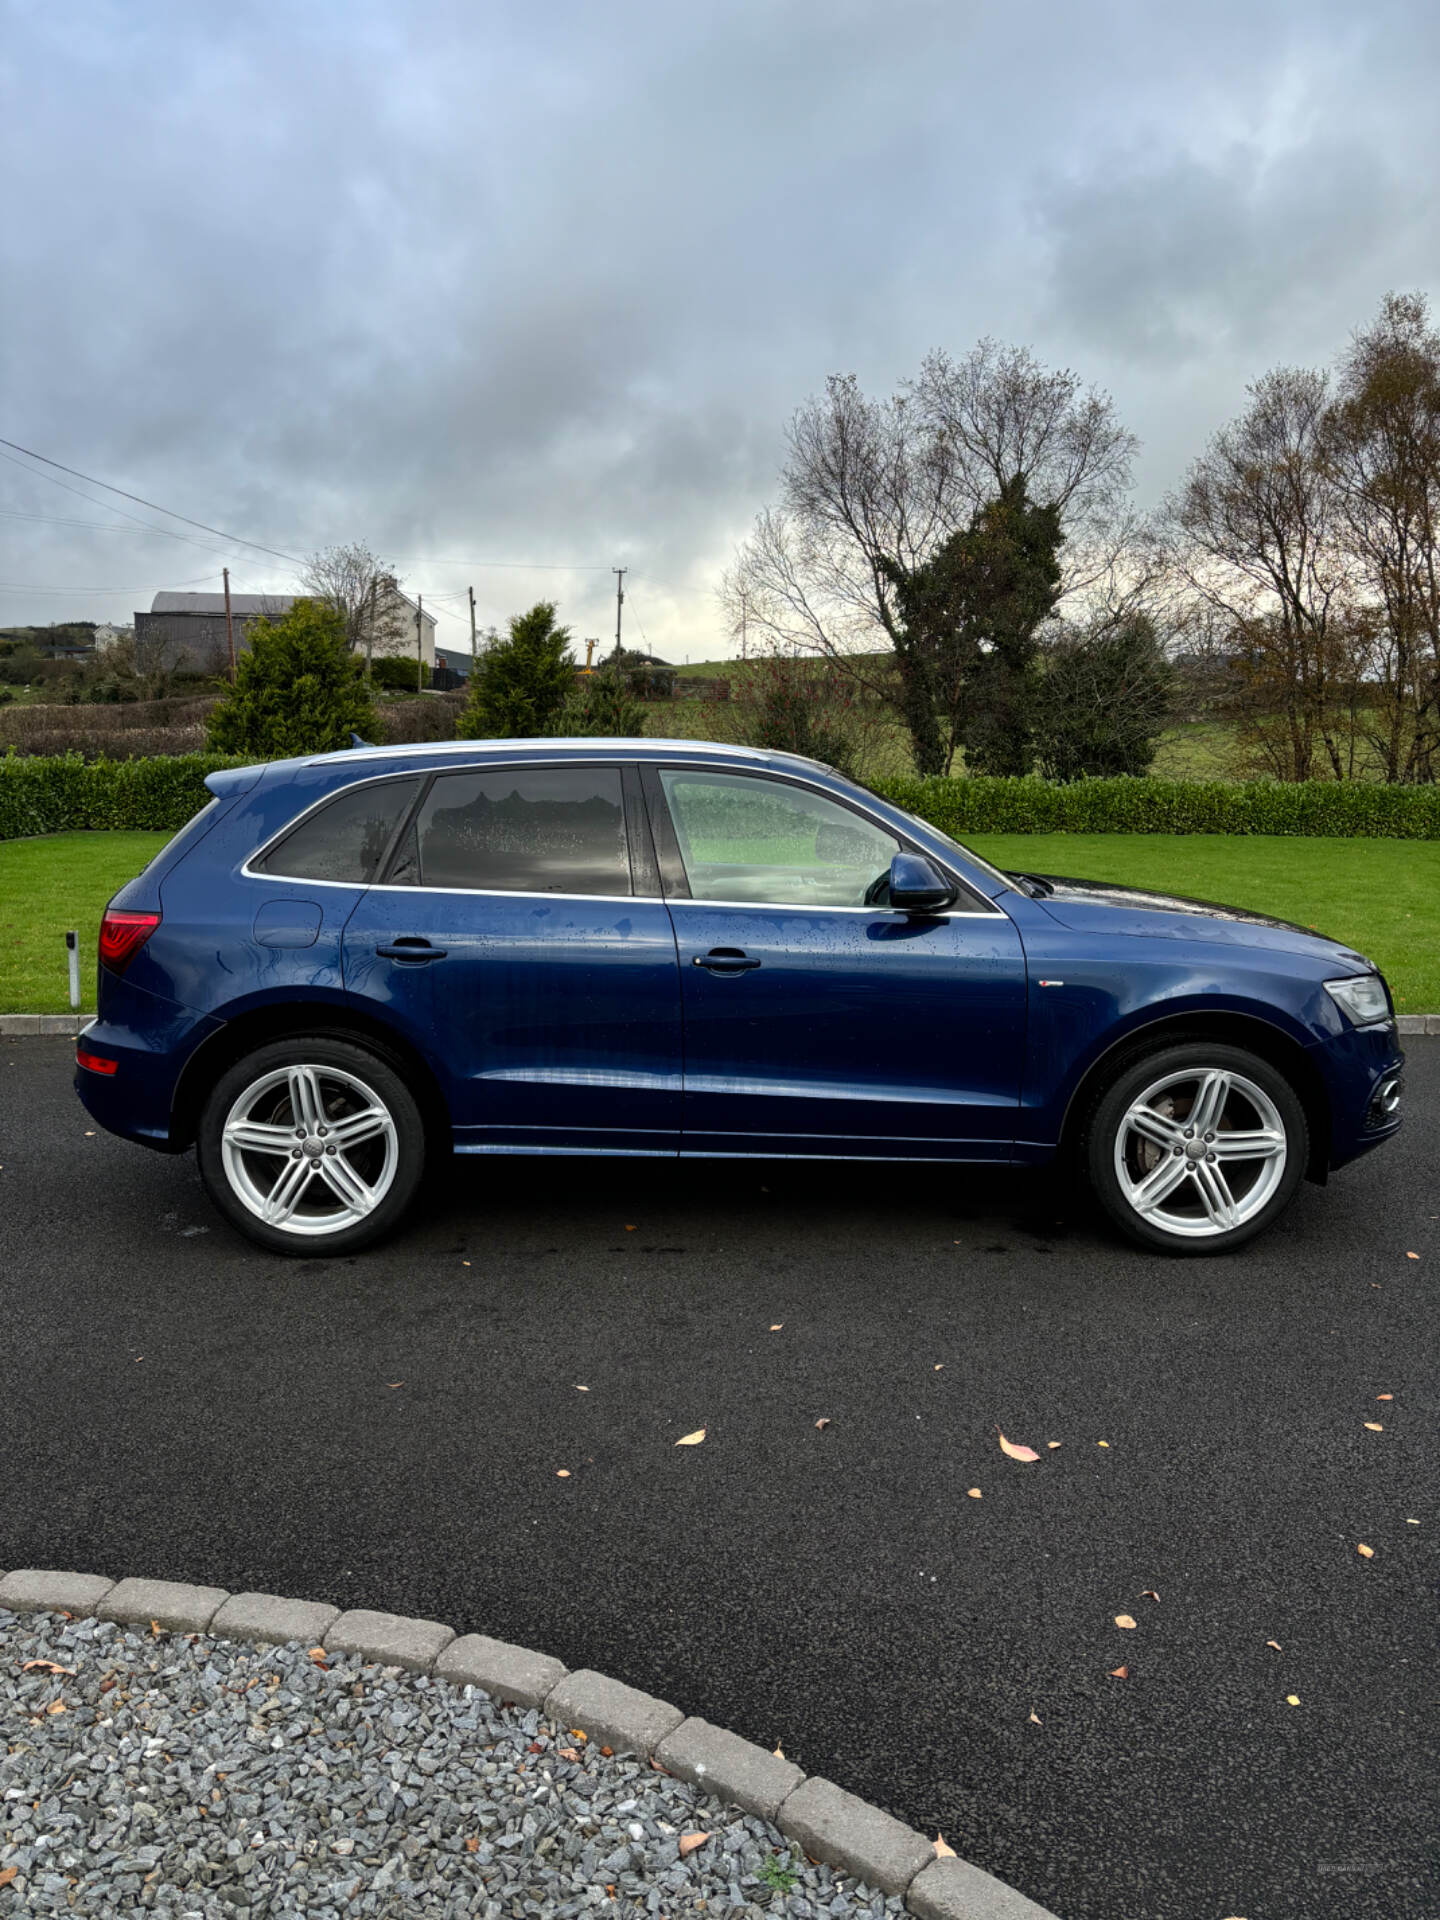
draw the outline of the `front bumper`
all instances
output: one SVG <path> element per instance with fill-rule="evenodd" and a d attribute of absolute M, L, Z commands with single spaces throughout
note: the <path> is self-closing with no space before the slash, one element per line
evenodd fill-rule
<path fill-rule="evenodd" d="M 1335 1169 L 1392 1139 L 1403 1123 L 1403 1077 L 1405 1058 L 1393 1021 L 1362 1027 L 1350 1027 L 1320 1046 L 1321 1065 L 1331 1096 L 1331 1135 L 1328 1165 Z M 1399 1095 L 1391 1101 L 1382 1098 L 1388 1090 Z"/>

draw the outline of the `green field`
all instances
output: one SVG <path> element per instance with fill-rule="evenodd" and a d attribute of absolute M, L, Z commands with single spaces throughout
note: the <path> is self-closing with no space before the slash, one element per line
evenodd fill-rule
<path fill-rule="evenodd" d="M 1440 842 L 1161 835 L 975 835 L 975 849 L 1000 867 L 1124 882 L 1267 911 L 1353 943 L 1385 969 L 1400 1011 L 1440 1011 Z M 71 833 L 0 843 L 0 1012 L 64 1012 L 68 1006 L 65 929 L 80 930 L 84 1007 L 94 1009 L 95 938 L 103 906 L 112 893 L 145 864 L 170 836 L 162 833 Z"/>

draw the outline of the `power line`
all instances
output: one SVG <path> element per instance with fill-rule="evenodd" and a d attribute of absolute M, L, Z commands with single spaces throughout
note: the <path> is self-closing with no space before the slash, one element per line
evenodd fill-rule
<path fill-rule="evenodd" d="M 148 592 L 171 591 L 198 584 L 202 581 L 214 579 L 213 570 L 204 575 L 158 588 L 151 583 L 135 586 L 102 586 L 90 587 L 41 585 L 37 583 L 20 583 L 0 581 L 0 589 L 60 595 L 71 594 L 136 594 Z"/>
<path fill-rule="evenodd" d="M 300 566 L 307 564 L 294 556 L 245 539 L 196 520 L 74 469 L 0 436 L 0 445 L 76 478 L 132 501 L 152 511 L 157 511 L 233 544 L 241 545 Z"/>

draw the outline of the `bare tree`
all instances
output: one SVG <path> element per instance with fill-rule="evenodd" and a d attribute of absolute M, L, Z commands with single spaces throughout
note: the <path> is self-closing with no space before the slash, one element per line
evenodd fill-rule
<path fill-rule="evenodd" d="M 1116 529 L 1136 442 L 1117 422 L 1109 396 L 1082 387 L 1076 375 L 1043 368 L 1027 350 L 983 341 L 960 361 L 933 353 L 915 378 L 888 399 L 868 399 L 853 376 L 832 376 L 823 396 L 801 406 L 789 425 L 778 504 L 762 512 L 721 586 L 729 617 L 777 647 L 824 655 L 906 716 L 922 771 L 939 770 L 949 757 L 927 722 L 907 652 L 903 600 L 905 585 L 986 507 L 1018 482 L 1034 506 L 1058 509 L 1068 566 L 1061 591 L 1081 591 L 1114 570 Z"/>
<path fill-rule="evenodd" d="M 399 576 L 362 543 L 329 547 L 310 556 L 301 580 L 303 592 L 334 607 L 344 617 L 347 641 L 352 651 L 365 651 L 368 670 L 377 644 L 382 652 L 397 651 L 409 640 L 408 612 L 399 596 Z"/>
<path fill-rule="evenodd" d="M 1247 412 L 1215 436 L 1161 511 L 1159 525 L 1165 556 L 1183 595 L 1194 596 L 1218 616 L 1246 708 L 1264 737 L 1264 756 L 1280 778 L 1306 780 L 1326 761 L 1335 778 L 1344 777 L 1352 760 L 1347 751 L 1349 698 L 1354 676 L 1349 644 L 1354 632 L 1350 569 L 1336 539 L 1336 502 L 1322 447 L 1328 395 L 1325 374 L 1279 368 L 1252 385 Z"/>
<path fill-rule="evenodd" d="M 1337 501 L 1340 532 L 1358 567 L 1369 617 L 1364 626 L 1365 734 L 1387 780 L 1434 780 L 1440 772 L 1440 586 L 1437 582 L 1437 542 L 1440 538 L 1440 335 L 1431 327 L 1424 297 L 1389 295 L 1372 327 L 1356 334 L 1339 370 L 1339 397 L 1327 416 L 1324 446 Z"/>

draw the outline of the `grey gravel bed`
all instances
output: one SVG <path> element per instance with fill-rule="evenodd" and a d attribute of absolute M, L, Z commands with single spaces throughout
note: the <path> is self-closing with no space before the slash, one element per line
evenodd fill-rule
<path fill-rule="evenodd" d="M 233 1920 L 234 1915 L 443 1916 L 450 1920 L 539 1920 L 585 1914 L 834 1916 L 836 1920 L 901 1916 L 904 1906 L 812 1864 L 776 1830 L 635 1759 L 612 1758 L 532 1712 L 499 1707 L 484 1694 L 338 1655 L 314 1659 L 303 1646 L 271 1647 L 0 1610 L 0 1917 L 22 1914 L 124 1915 L 140 1910 L 187 1920 Z M 682 1836 L 710 1836 L 682 1859 Z M 24 1666 L 46 1661 L 73 1674 Z"/>

